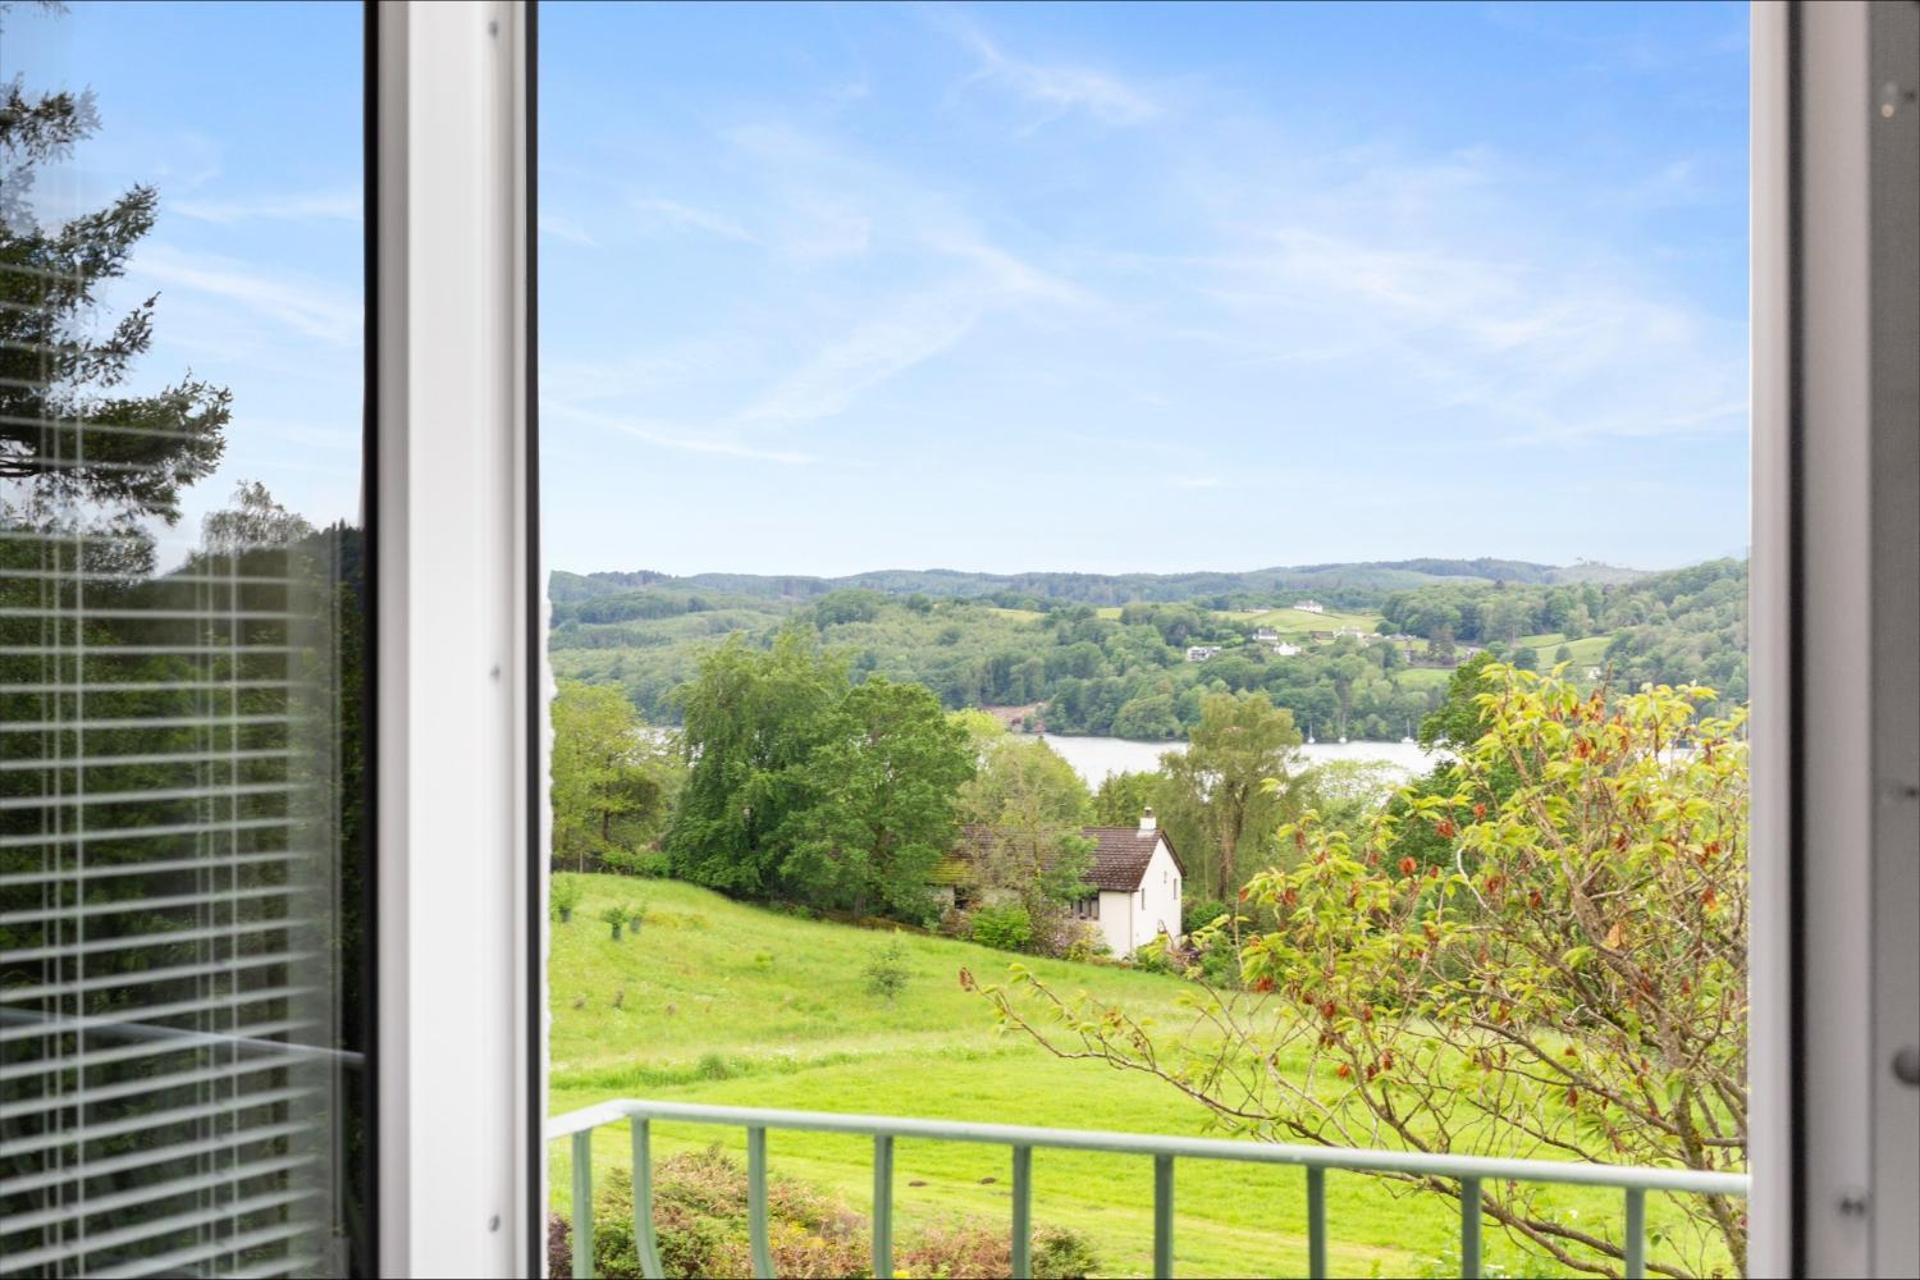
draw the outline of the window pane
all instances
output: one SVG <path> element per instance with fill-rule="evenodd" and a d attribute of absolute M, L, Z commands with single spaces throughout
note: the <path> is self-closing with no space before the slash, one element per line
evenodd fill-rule
<path fill-rule="evenodd" d="M 0 621 L 0 1274 L 344 1274 L 367 1243 L 364 1165 L 371 1156 L 367 944 L 371 925 L 364 794 L 362 452 L 361 15 L 357 6 L 0 5 Z"/>

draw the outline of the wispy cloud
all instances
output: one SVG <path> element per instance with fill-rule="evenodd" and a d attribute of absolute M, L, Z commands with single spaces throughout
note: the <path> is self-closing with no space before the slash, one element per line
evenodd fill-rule
<path fill-rule="evenodd" d="M 583 247 L 598 247 L 598 241 L 580 224 L 562 215 L 542 212 L 537 223 L 540 235 Z"/>
<path fill-rule="evenodd" d="M 360 299 L 336 287 L 305 279 L 269 274 L 248 263 L 216 255 L 183 252 L 169 245 L 159 244 L 142 248 L 128 273 L 137 281 L 145 280 L 209 295 L 238 305 L 316 339 L 337 346 L 349 346 L 361 341 L 365 315 Z"/>
<path fill-rule="evenodd" d="M 363 196 L 358 190 L 342 190 L 264 195 L 230 200 L 183 199 L 168 202 L 165 207 L 176 214 L 197 221 L 226 225 L 252 221 L 335 221 L 359 223 L 363 215 Z"/>
<path fill-rule="evenodd" d="M 563 403 L 542 402 L 543 411 L 580 424 L 617 432 L 656 447 L 680 452 L 747 461 L 793 466 L 809 464 L 817 460 L 811 455 L 800 451 L 762 448 L 721 434 L 707 434 L 683 424 L 668 424 L 637 417 L 589 410 Z"/>
<path fill-rule="evenodd" d="M 1030 61 L 1011 55 L 977 26 L 963 20 L 948 20 L 953 34 L 979 58 L 980 66 L 975 79 L 999 84 L 1055 116 L 1078 111 L 1109 125 L 1137 125 L 1160 115 L 1163 108 L 1151 95 L 1112 72 L 1081 66 Z"/>
<path fill-rule="evenodd" d="M 746 227 L 730 216 L 662 197 L 638 196 L 631 201 L 631 208 L 650 224 L 678 229 L 691 230 L 737 242 L 754 243 L 757 239 Z"/>

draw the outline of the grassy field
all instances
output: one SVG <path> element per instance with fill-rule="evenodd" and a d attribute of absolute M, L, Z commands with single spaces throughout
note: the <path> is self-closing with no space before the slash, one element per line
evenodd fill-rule
<path fill-rule="evenodd" d="M 913 978 L 892 1007 L 867 996 L 862 970 L 883 934 L 755 909 L 679 883 L 591 875 L 571 924 L 555 925 L 552 956 L 551 1106 L 556 1114 L 621 1096 L 1178 1134 L 1205 1133 L 1203 1112 L 1167 1086 L 1091 1064 L 1057 1061 L 1022 1039 L 997 1035 L 984 1000 L 961 990 L 956 973 L 964 965 L 985 982 L 1004 976 L 1010 956 L 948 939 L 904 935 Z M 1296 1171 L 1188 1162 L 1178 1171 L 1176 1259 L 1180 1275 L 1302 1274 L 1305 1266 L 1304 1176 Z M 1144 1159 L 1041 1151 L 1035 1158 L 1035 1221 L 1087 1232 L 1111 1275 L 1144 1274 L 1151 1259 L 1151 1167 Z M 1445 1255 L 1456 1242 L 1457 1218 L 1437 1199 L 1406 1197 L 1358 1174 L 1329 1177 L 1329 1215 L 1337 1275 L 1403 1275 Z M 1003 1222 L 1008 1211 L 1007 1152 L 996 1148 L 903 1141 L 896 1156 L 897 1231 L 961 1216 Z M 862 1213 L 870 1202 L 870 1143 L 838 1136 L 774 1133 L 769 1144 L 775 1170 L 835 1190 Z M 1065 987 L 1125 1001 L 1169 1032 L 1183 1024 L 1183 981 L 1116 969 L 1034 960 L 1036 970 Z M 1577 1209 L 1583 1226 L 1618 1232 L 1615 1196 L 1553 1189 L 1548 1201 Z M 640 935 L 615 942 L 597 914 L 612 901 L 631 905 L 645 899 L 650 910 Z M 742 1135 L 690 1126 L 660 1126 L 660 1145 L 668 1151 L 715 1141 L 743 1151 Z M 595 1165 L 627 1165 L 629 1140 L 623 1127 L 595 1135 Z M 569 1183 L 567 1144 L 554 1144 L 551 1184 L 562 1209 Z M 1490 1238 L 1489 1258 L 1518 1261 L 1508 1246 Z"/>
<path fill-rule="evenodd" d="M 1330 609 L 1321 615 L 1287 607 L 1255 613 L 1234 613 L 1226 615 L 1236 620 L 1270 628 L 1284 636 L 1298 637 L 1314 631 L 1332 631 L 1349 627 L 1372 634 L 1381 617 L 1374 613 L 1337 611 Z"/>
<path fill-rule="evenodd" d="M 1560 632 L 1518 637 L 1516 646 L 1534 648 L 1542 670 L 1548 670 L 1556 663 L 1558 650 L 1564 645 L 1571 652 L 1571 673 L 1576 680 L 1583 678 L 1587 667 L 1603 665 L 1606 650 L 1613 638 L 1609 635 L 1593 635 L 1569 642 Z"/>

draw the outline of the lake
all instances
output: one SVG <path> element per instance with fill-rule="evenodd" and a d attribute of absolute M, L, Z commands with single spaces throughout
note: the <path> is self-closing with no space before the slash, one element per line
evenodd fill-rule
<path fill-rule="evenodd" d="M 1146 742 L 1108 737 L 1048 734 L 1042 739 L 1077 771 L 1090 786 L 1097 788 L 1106 777 L 1116 772 L 1157 770 L 1162 753 L 1186 750 L 1185 742 Z M 1389 764 L 1410 776 L 1427 771 L 1434 763 L 1431 755 L 1415 743 L 1359 741 L 1342 744 L 1322 742 L 1296 748 L 1309 765 L 1338 760 L 1378 761 Z"/>

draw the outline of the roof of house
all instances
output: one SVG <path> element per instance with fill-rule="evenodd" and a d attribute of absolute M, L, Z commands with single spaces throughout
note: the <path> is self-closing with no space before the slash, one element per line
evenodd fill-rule
<path fill-rule="evenodd" d="M 1165 830 L 1140 831 L 1136 826 L 1088 826 L 1081 829 L 1081 835 L 1094 842 L 1092 862 L 1086 880 L 1098 891 L 1132 893 L 1140 887 L 1156 847 L 1162 840 L 1182 877 L 1188 872 Z M 985 850 L 992 835 L 992 828 L 971 823 L 962 829 L 960 841 L 955 853 L 935 868 L 935 883 L 955 883 L 958 878 L 954 863 L 972 858 Z"/>

